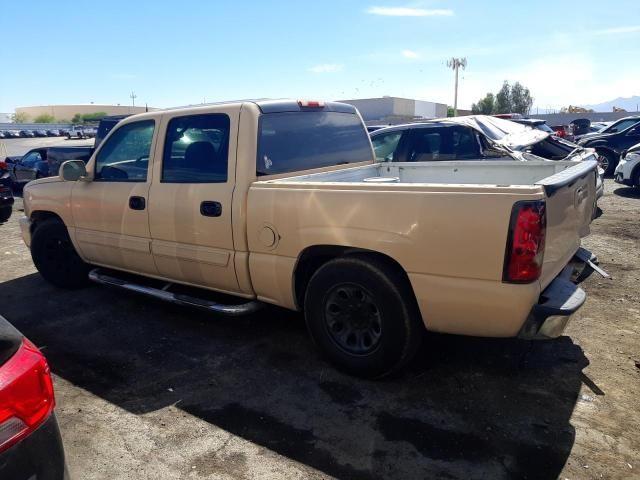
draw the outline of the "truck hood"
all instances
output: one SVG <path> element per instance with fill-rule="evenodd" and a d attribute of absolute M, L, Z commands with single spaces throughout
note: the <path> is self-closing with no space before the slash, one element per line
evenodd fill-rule
<path fill-rule="evenodd" d="M 474 129 L 498 145 L 504 146 L 511 150 L 522 150 L 530 146 L 540 142 L 549 137 L 552 134 L 540 130 L 531 128 L 527 126 L 506 120 L 489 116 L 481 115 L 470 115 L 472 116 L 456 117 L 441 120 L 466 126 Z"/>
<path fill-rule="evenodd" d="M 27 185 L 33 185 L 51 183 L 61 182 L 63 181 L 60 177 L 56 175 L 56 176 L 42 178 L 30 181 Z"/>

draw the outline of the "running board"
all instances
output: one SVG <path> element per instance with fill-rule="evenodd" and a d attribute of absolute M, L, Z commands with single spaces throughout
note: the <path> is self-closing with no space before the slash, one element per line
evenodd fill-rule
<path fill-rule="evenodd" d="M 166 290 L 171 285 L 168 284 L 162 289 L 155 288 L 138 284 L 106 274 L 97 269 L 94 269 L 89 272 L 89 279 L 94 282 L 105 285 L 121 288 L 126 290 L 144 294 L 164 301 L 183 306 L 193 307 L 216 313 L 223 314 L 229 316 L 239 316 L 251 314 L 261 309 L 264 303 L 257 301 L 250 301 L 246 303 L 234 305 L 223 304 L 204 299 L 182 294 L 176 294 Z"/>

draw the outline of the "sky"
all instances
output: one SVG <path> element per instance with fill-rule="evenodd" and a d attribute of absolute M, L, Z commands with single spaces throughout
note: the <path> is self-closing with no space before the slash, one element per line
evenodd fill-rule
<path fill-rule="evenodd" d="M 245 98 L 284 97 L 328 100 L 396 96 L 453 104 L 454 76 L 445 61 L 451 57 L 467 57 L 467 69 L 460 72 L 459 108 L 467 108 L 488 92 L 497 92 L 504 80 L 521 82 L 531 90 L 535 110 L 556 109 L 569 104 L 592 104 L 640 93 L 640 1 L 622 0 L 610 3 L 599 0 L 563 1 L 433 0 L 417 1 L 365 0 L 197 1 L 126 1 L 80 2 L 81 9 L 60 1 L 4 1 L 0 7 L 0 35 L 4 47 L 0 56 L 0 112 L 11 112 L 18 106 L 85 103 L 108 104 L 131 104 L 130 92 L 136 92 L 136 104 L 163 107 Z"/>

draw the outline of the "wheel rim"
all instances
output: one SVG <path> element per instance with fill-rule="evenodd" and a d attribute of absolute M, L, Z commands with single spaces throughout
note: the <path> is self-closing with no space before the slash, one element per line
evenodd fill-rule
<path fill-rule="evenodd" d="M 327 330 L 331 339 L 340 349 L 352 355 L 366 355 L 376 350 L 379 345 L 382 333 L 382 325 L 380 309 L 373 297 L 364 287 L 356 284 L 341 284 L 331 289 L 326 296 L 324 316 Z"/>
<path fill-rule="evenodd" d="M 609 160 L 607 156 L 603 154 L 598 154 L 597 160 L 600 166 L 603 170 L 607 171 L 607 170 L 609 166 Z"/>

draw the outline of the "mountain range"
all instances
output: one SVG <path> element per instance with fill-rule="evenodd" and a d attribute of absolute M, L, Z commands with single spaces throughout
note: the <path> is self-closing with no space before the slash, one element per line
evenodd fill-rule
<path fill-rule="evenodd" d="M 596 112 L 611 112 L 614 106 L 618 108 L 622 108 L 629 112 L 637 112 L 640 107 L 640 96 L 634 96 L 626 98 L 620 97 L 613 100 L 597 104 L 591 105 L 581 105 L 588 109 L 592 109 Z"/>

